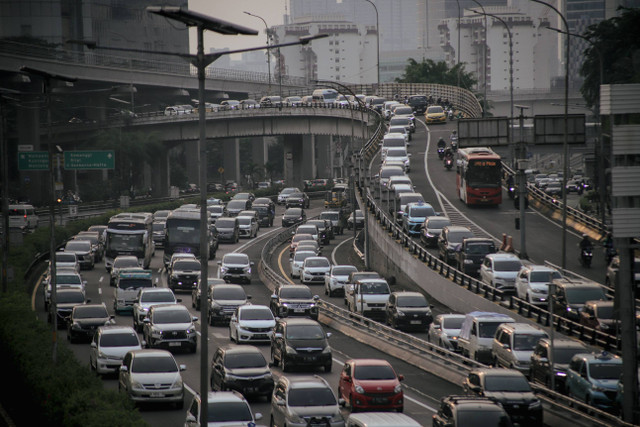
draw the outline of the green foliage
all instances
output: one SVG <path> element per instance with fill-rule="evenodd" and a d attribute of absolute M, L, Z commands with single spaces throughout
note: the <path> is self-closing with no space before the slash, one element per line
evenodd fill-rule
<path fill-rule="evenodd" d="M 585 78 L 581 90 L 582 94 L 588 106 L 592 107 L 599 103 L 599 88 L 601 80 L 600 71 L 600 54 L 602 54 L 602 62 L 603 68 L 602 83 L 609 84 L 640 83 L 640 33 L 637 28 L 640 21 L 640 9 L 636 8 L 631 9 L 620 8 L 620 15 L 600 22 L 589 27 L 584 35 L 591 43 L 585 52 L 585 59 L 579 73 Z"/>
<path fill-rule="evenodd" d="M 396 78 L 396 82 L 401 83 L 423 83 L 440 84 L 454 86 L 458 86 L 458 79 L 459 77 L 460 87 L 470 90 L 477 85 L 477 81 L 471 72 L 465 72 L 465 63 L 458 63 L 450 69 L 444 61 L 440 61 L 436 62 L 430 59 L 424 59 L 419 63 L 414 58 L 409 58 L 405 71 L 402 77 Z"/>

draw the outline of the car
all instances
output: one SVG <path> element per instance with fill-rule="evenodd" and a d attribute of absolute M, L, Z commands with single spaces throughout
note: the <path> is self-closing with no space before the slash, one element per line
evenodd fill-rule
<path fill-rule="evenodd" d="M 248 200 L 252 203 L 255 199 L 255 194 L 250 192 L 237 192 L 232 198 L 232 200 Z"/>
<path fill-rule="evenodd" d="M 154 305 L 163 304 L 176 304 L 182 300 L 177 298 L 171 289 L 165 288 L 151 287 L 153 288 L 142 288 L 138 290 L 138 293 L 133 305 L 133 310 L 132 314 L 133 320 L 133 328 L 138 332 L 142 332 L 143 328 L 144 320 L 147 316 L 150 307 Z"/>
<path fill-rule="evenodd" d="M 71 239 L 76 240 L 85 240 L 91 242 L 91 249 L 94 256 L 94 264 L 102 260 L 104 256 L 105 247 L 103 243 L 100 238 L 100 234 L 97 232 L 85 231 L 80 232 Z"/>
<path fill-rule="evenodd" d="M 289 194 L 285 201 L 285 206 L 287 209 L 293 207 L 306 208 L 308 209 L 310 205 L 310 201 L 308 195 L 303 192 L 293 192 Z"/>
<path fill-rule="evenodd" d="M 617 356 L 604 351 L 600 353 L 587 354 L 583 353 L 574 355 L 569 363 L 566 381 L 566 392 L 568 396 L 601 410 L 608 411 L 613 411 L 616 407 L 615 399 L 617 391 L 617 386 L 622 374 L 623 360 Z"/>
<path fill-rule="evenodd" d="M 282 227 L 291 227 L 306 221 L 306 214 L 303 208 L 288 208 L 284 213 L 282 217 Z"/>
<path fill-rule="evenodd" d="M 115 286 L 116 280 L 121 269 L 130 268 L 135 268 L 140 266 L 137 256 L 127 255 L 118 255 L 115 259 L 111 268 L 110 275 L 110 286 Z"/>
<path fill-rule="evenodd" d="M 223 242 L 237 243 L 239 240 L 239 223 L 237 218 L 220 217 L 216 221 L 216 227 L 218 231 L 218 236 L 219 242 Z"/>
<path fill-rule="evenodd" d="M 173 355 L 169 351 L 153 349 L 141 349 L 127 352 L 119 369 L 118 390 L 124 392 L 135 403 L 170 403 L 175 405 L 177 409 L 182 409 L 184 402 L 184 386 L 181 372 L 186 369 L 186 365 L 178 365 Z"/>
<path fill-rule="evenodd" d="M 596 301 L 587 301 L 580 313 L 580 324 L 584 325 L 590 328 L 598 330 L 616 336 L 621 327 L 621 323 L 615 312 L 614 305 L 614 301 L 610 300 L 608 301 L 598 300 Z"/>
<path fill-rule="evenodd" d="M 152 229 L 153 239 L 155 246 L 159 248 L 164 246 L 166 221 L 154 221 L 152 225 Z"/>
<path fill-rule="evenodd" d="M 56 290 L 67 289 L 77 289 L 84 292 L 86 288 L 87 283 L 75 269 L 68 269 L 60 268 L 56 270 Z M 45 285 L 44 296 L 44 304 L 45 310 L 48 310 L 51 299 L 52 288 L 51 277 L 51 271 L 48 271 L 47 275 L 44 280 Z"/>
<path fill-rule="evenodd" d="M 394 161 L 401 162 L 405 173 L 409 173 L 411 168 L 410 167 L 410 161 L 411 153 L 408 153 L 406 149 L 402 147 L 398 148 L 394 147 L 391 147 L 385 150 L 385 155 L 383 161 L 387 162 L 387 161 L 391 162 Z"/>
<path fill-rule="evenodd" d="M 237 218 L 238 222 L 239 234 L 240 237 L 248 237 L 249 239 L 257 237 L 259 226 L 258 222 L 255 217 L 245 216 L 238 216 Z"/>
<path fill-rule="evenodd" d="M 94 253 L 92 249 L 92 244 L 90 241 L 82 240 L 69 240 L 65 245 L 63 252 L 73 253 L 76 254 L 81 269 L 93 269 L 95 264 L 95 258 Z"/>
<path fill-rule="evenodd" d="M 478 277 L 480 269 L 485 257 L 489 254 L 497 252 L 496 243 L 492 238 L 486 237 L 474 237 L 464 239 L 462 243 L 457 246 L 455 252 L 456 264 L 457 268 L 465 274 L 474 277 Z"/>
<path fill-rule="evenodd" d="M 332 333 L 326 333 L 316 320 L 303 318 L 288 318 L 277 320 L 271 340 L 271 356 L 274 366 L 281 366 L 283 372 L 289 372 L 292 368 L 301 366 L 309 368 L 323 367 L 325 372 L 331 372 L 332 366 L 332 353 L 328 341 Z"/>
<path fill-rule="evenodd" d="M 446 349 L 457 352 L 459 351 L 457 340 L 461 330 L 462 324 L 465 318 L 465 315 L 459 314 L 438 314 L 429 327 L 428 336 L 428 341 Z"/>
<path fill-rule="evenodd" d="M 494 398 L 479 396 L 472 396 L 451 395 L 441 398 L 440 406 L 436 414 L 432 415 L 432 427 L 460 427 L 478 425 L 485 427 L 511 427 L 512 424 L 508 415 L 500 403 Z"/>
<path fill-rule="evenodd" d="M 540 401 L 533 392 L 525 376 L 518 370 L 497 368 L 475 368 L 470 370 L 462 385 L 466 395 L 494 398 L 501 404 L 509 416 L 512 422 L 522 425 L 541 426 L 543 421 L 543 409 Z"/>
<path fill-rule="evenodd" d="M 218 348 L 213 355 L 211 363 L 210 385 L 213 391 L 235 390 L 245 396 L 265 396 L 269 402 L 273 394 L 274 382 L 268 363 L 258 347 L 250 346 L 226 346 Z"/>
<path fill-rule="evenodd" d="M 538 341 L 543 338 L 548 338 L 547 333 L 535 326 L 527 323 L 504 323 L 499 326 L 495 333 L 492 345 L 492 349 L 493 365 L 497 367 L 504 367 L 518 370 L 527 376 L 530 371 L 530 360 Z"/>
<path fill-rule="evenodd" d="M 202 298 L 202 292 L 201 279 L 198 284 L 192 291 L 192 307 L 199 311 L 201 310 Z M 207 282 L 205 293 L 207 294 L 207 300 L 210 300 L 212 289 L 214 285 L 227 283 L 222 279 L 218 278 L 208 277 Z"/>
<path fill-rule="evenodd" d="M 220 103 L 220 109 L 223 110 L 233 110 L 240 109 L 240 101 L 236 100 L 222 100 Z"/>
<path fill-rule="evenodd" d="M 348 300 L 349 296 L 353 293 L 353 288 L 356 282 L 362 279 L 372 279 L 381 278 L 378 272 L 372 271 L 355 271 L 350 273 L 344 287 L 344 304 L 348 306 Z"/>
<path fill-rule="evenodd" d="M 312 257 L 316 257 L 315 252 L 309 251 L 296 251 L 290 259 L 290 266 L 291 272 L 290 274 L 292 278 L 298 278 L 302 279 L 302 268 L 304 264 L 305 259 Z"/>
<path fill-rule="evenodd" d="M 515 282 L 516 293 L 518 297 L 525 300 L 531 304 L 540 305 L 548 305 L 548 294 L 549 284 L 554 279 L 559 279 L 563 276 L 556 269 L 542 265 L 526 265 L 521 268 L 517 275 Z"/>
<path fill-rule="evenodd" d="M 604 291 L 604 287 L 594 282 L 584 280 L 572 279 L 553 279 L 553 285 L 555 285 L 554 304 L 553 311 L 557 314 L 576 322 L 580 322 L 580 313 L 587 301 L 609 300 Z"/>
<path fill-rule="evenodd" d="M 134 268 L 128 269 L 120 269 L 116 282 L 114 291 L 113 306 L 115 313 L 118 314 L 123 311 L 133 311 L 133 307 L 137 296 L 140 289 L 149 288 L 154 288 L 155 285 L 152 279 L 152 274 L 150 270 L 146 270 L 139 268 Z"/>
<path fill-rule="evenodd" d="M 166 265 L 165 267 L 167 271 L 167 275 L 171 274 L 170 268 L 174 261 L 179 258 L 183 259 L 187 259 L 196 260 L 196 256 L 192 253 L 174 252 L 168 260 Z"/>
<path fill-rule="evenodd" d="M 318 315 L 318 309 L 317 302 L 319 299 L 319 295 L 313 295 L 309 287 L 305 285 L 286 285 L 276 288 L 274 294 L 271 295 L 270 308 L 274 316 L 278 317 L 299 316 L 308 317 L 317 321 Z"/>
<path fill-rule="evenodd" d="M 392 118 L 408 118 L 410 121 L 410 129 L 411 133 L 415 133 L 415 118 L 413 108 L 405 104 L 397 104 L 392 107 Z"/>
<path fill-rule="evenodd" d="M 278 379 L 275 385 L 271 401 L 271 411 L 270 426 L 306 427 L 312 424 L 327 427 L 345 427 L 344 419 L 340 411 L 339 402 L 327 381 L 319 376 L 296 376 L 295 378 L 284 375 Z"/>
<path fill-rule="evenodd" d="M 79 272 L 80 270 L 80 266 L 77 257 L 75 253 L 68 253 L 61 251 L 57 251 L 55 254 L 55 265 L 57 270 L 64 269 L 70 269 Z M 49 260 L 49 271 L 50 273 L 51 263 Z"/>
<path fill-rule="evenodd" d="M 407 103 L 413 110 L 414 114 L 423 114 L 426 110 L 428 106 L 428 99 L 426 95 L 412 95 L 408 97 Z"/>
<path fill-rule="evenodd" d="M 442 232 L 438 238 L 438 258 L 448 264 L 455 262 L 455 252 L 457 245 L 462 243 L 464 239 L 474 237 L 472 232 L 469 228 L 462 226 L 450 225 L 442 228 Z"/>
<path fill-rule="evenodd" d="M 299 225 L 296 229 L 295 234 L 295 235 L 299 235 L 302 234 L 307 235 L 311 235 L 316 242 L 321 243 L 320 240 L 320 233 L 318 228 L 316 225 L 312 225 L 307 223 Z"/>
<path fill-rule="evenodd" d="M 253 414 L 247 401 L 242 394 L 236 391 L 212 391 L 207 393 L 207 414 L 208 418 L 207 427 L 256 426 L 255 421 L 261 420 L 263 416 L 258 412 Z M 199 421 L 201 417 L 201 398 L 199 394 L 195 394 L 186 416 L 184 426 L 200 426 Z"/>
<path fill-rule="evenodd" d="M 85 290 L 68 288 L 66 289 L 57 289 L 55 296 L 56 300 L 55 313 L 53 304 L 49 306 L 48 317 L 49 324 L 53 322 L 55 315 L 57 318 L 57 327 L 60 328 L 66 327 L 72 311 L 75 306 L 83 305 L 91 302 L 91 299 L 86 298 L 84 291 Z"/>
<path fill-rule="evenodd" d="M 215 219 L 216 220 L 221 217 L 224 216 L 225 212 L 225 207 L 222 205 L 210 205 L 212 206 L 207 206 L 207 211 L 209 214 L 211 219 Z"/>
<path fill-rule="evenodd" d="M 300 276 L 301 283 L 305 284 L 318 283 L 324 283 L 325 277 L 330 271 L 331 267 L 329 260 L 325 257 L 312 256 L 305 259 L 302 266 Z"/>
<path fill-rule="evenodd" d="M 308 226 L 315 225 L 318 229 L 319 234 L 318 237 L 319 243 L 326 245 L 328 245 L 333 238 L 335 237 L 331 221 L 322 219 L 310 219 L 304 224 Z"/>
<path fill-rule="evenodd" d="M 245 290 L 241 285 L 233 284 L 218 284 L 213 286 L 210 293 L 209 301 L 208 322 L 212 327 L 218 322 L 228 322 L 233 315 L 237 307 L 248 303 L 252 296 L 246 294 Z"/>
<path fill-rule="evenodd" d="M 438 123 L 446 123 L 446 114 L 442 106 L 436 105 L 432 105 L 427 108 L 425 114 L 425 120 L 427 124 Z"/>
<path fill-rule="evenodd" d="M 529 377 L 530 381 L 541 383 L 550 389 L 552 384 L 552 378 L 554 377 L 554 386 L 555 390 L 561 393 L 566 393 L 565 386 L 568 367 L 573 356 L 579 353 L 588 353 L 586 345 L 579 341 L 568 339 L 555 338 L 552 346 L 550 338 L 542 338 L 538 342 L 530 358 Z M 553 359 L 553 371 L 550 361 L 551 355 Z"/>
<path fill-rule="evenodd" d="M 320 215 L 320 219 L 327 220 L 331 221 L 331 225 L 333 230 L 334 235 L 343 234 L 344 226 L 342 220 L 340 211 L 335 211 L 323 211 Z"/>
<path fill-rule="evenodd" d="M 201 271 L 201 263 L 196 259 L 181 259 L 179 258 L 174 260 L 170 267 L 170 274 L 168 280 L 168 287 L 175 292 L 178 290 L 191 292 L 193 288 L 197 287 Z"/>
<path fill-rule="evenodd" d="M 307 242 L 314 243 L 319 246 L 318 241 L 310 234 L 303 233 L 301 234 L 295 234 L 292 238 L 289 247 L 289 254 L 291 258 L 295 252 L 300 244 Z M 317 252 L 315 248 L 314 247 L 314 252 Z"/>
<path fill-rule="evenodd" d="M 357 272 L 357 268 L 352 265 L 332 265 L 329 272 L 324 276 L 325 294 L 331 297 L 344 295 L 345 291 L 345 286 L 349 277 L 352 272 Z"/>
<path fill-rule="evenodd" d="M 231 217 L 235 217 L 242 211 L 251 209 L 251 201 L 247 199 L 238 199 L 234 200 L 230 200 L 226 205 L 225 209 L 227 216 Z"/>
<path fill-rule="evenodd" d="M 150 307 L 147 317 L 144 319 L 143 334 L 147 348 L 163 348 L 168 349 L 185 348 L 192 353 L 195 353 L 197 348 L 197 339 L 196 328 L 194 324 L 199 318 L 191 316 L 191 315 L 185 306 L 178 304 L 163 304 Z"/>
<path fill-rule="evenodd" d="M 319 245 L 315 240 L 303 240 L 299 242 L 296 248 L 296 251 L 312 251 L 317 255 L 315 256 L 320 256 L 322 249 Z"/>
<path fill-rule="evenodd" d="M 260 108 L 260 104 L 256 100 L 252 99 L 244 99 L 240 101 L 239 105 L 240 109 L 251 109 Z"/>
<path fill-rule="evenodd" d="M 425 296 L 419 292 L 401 291 L 403 292 L 392 292 L 390 295 L 385 307 L 386 316 L 386 323 L 396 329 L 409 329 L 428 330 L 433 320 L 432 307 L 428 302 Z"/>
<path fill-rule="evenodd" d="M 272 227 L 273 225 L 275 214 L 275 205 L 272 206 L 268 204 L 259 204 L 255 202 L 252 205 L 252 210 L 256 211 L 258 215 L 258 222 L 259 226 Z M 273 204 L 273 202 L 270 203 Z"/>
<path fill-rule="evenodd" d="M 479 274 L 482 281 L 497 289 L 501 290 L 506 293 L 510 293 L 515 294 L 515 280 L 519 272 L 523 265 L 521 260 L 516 255 L 507 253 L 493 253 L 486 255 L 481 265 Z"/>
<path fill-rule="evenodd" d="M 140 350 L 142 346 L 137 333 L 133 328 L 126 326 L 120 326 L 111 325 L 98 327 L 92 338 L 89 351 L 89 368 L 99 375 L 103 375 L 117 373 L 127 352 L 134 350 Z"/>
<path fill-rule="evenodd" d="M 228 283 L 235 283 L 242 282 L 247 284 L 251 283 L 252 267 L 255 263 L 250 260 L 248 254 L 233 252 L 224 255 L 221 261 L 218 261 L 219 268 L 218 273 L 218 277 L 224 280 Z"/>
<path fill-rule="evenodd" d="M 286 187 L 288 188 L 283 188 L 278 195 L 277 200 L 277 204 L 281 205 L 286 203 L 286 200 L 289 195 L 293 193 L 298 193 L 302 191 L 296 187 Z"/>
<path fill-rule="evenodd" d="M 364 213 L 362 210 L 358 209 L 348 217 L 347 222 L 347 228 L 350 230 L 354 228 L 355 226 L 355 229 L 360 229 L 364 228 L 365 222 L 365 218 Z M 355 219 L 354 217 L 355 214 Z"/>
<path fill-rule="evenodd" d="M 164 115 L 167 116 L 178 115 L 182 115 L 186 114 L 186 113 L 183 107 L 179 106 L 167 106 L 164 111 Z"/>
<path fill-rule="evenodd" d="M 608 266 L 605 279 L 605 286 L 612 288 L 616 288 L 618 281 L 618 275 L 620 264 L 620 260 L 619 256 L 614 256 Z M 633 263 L 633 277 L 632 282 L 635 287 L 636 291 L 640 290 L 640 257 L 635 257 Z"/>
<path fill-rule="evenodd" d="M 260 106 L 263 107 L 282 107 L 283 102 L 281 97 L 276 95 L 273 95 L 269 96 L 265 96 L 261 98 L 260 102 Z"/>
<path fill-rule="evenodd" d="M 302 106 L 302 98 L 299 96 L 289 96 L 284 98 L 284 105 L 290 107 L 295 107 Z"/>
<path fill-rule="evenodd" d="M 421 202 L 412 202 L 407 204 L 402 215 L 402 227 L 405 232 L 410 235 L 416 235 L 420 234 L 422 225 L 423 225 L 427 217 L 437 216 L 434 208 L 429 203 Z"/>
<path fill-rule="evenodd" d="M 406 129 L 406 127 L 402 126 L 393 126 L 388 129 L 387 134 L 399 134 L 403 135 L 407 144 L 408 145 L 412 138 L 412 136 L 411 132 Z"/>
<path fill-rule="evenodd" d="M 401 383 L 404 379 L 404 375 L 398 375 L 388 361 L 381 359 L 364 358 L 362 359 L 350 359 L 345 362 L 340 374 L 338 389 L 338 397 L 344 401 L 344 405 L 349 407 L 352 412 L 392 410 L 403 413 L 404 405 L 404 397 Z"/>
<path fill-rule="evenodd" d="M 71 312 L 67 326 L 67 339 L 72 343 L 82 340 L 90 341 L 99 326 L 114 324 L 114 316 L 110 316 L 104 303 L 98 304 L 87 304 L 74 306 Z"/>
<path fill-rule="evenodd" d="M 238 306 L 229 321 L 229 339 L 237 343 L 256 342 L 270 342 L 275 324 L 275 318 L 269 307 L 262 305 L 245 304 Z"/>
<path fill-rule="evenodd" d="M 347 298 L 348 302 L 348 308 L 350 312 L 359 314 L 366 317 L 384 319 L 386 316 L 385 308 L 391 293 L 388 283 L 385 279 L 379 278 L 374 279 L 364 278 L 356 281 L 353 286 Z"/>
<path fill-rule="evenodd" d="M 422 243 L 428 247 L 436 247 L 438 243 L 438 239 L 441 233 L 443 228 L 451 225 L 451 221 L 448 217 L 442 216 L 427 216 L 424 221 L 420 228 L 420 239 Z"/>

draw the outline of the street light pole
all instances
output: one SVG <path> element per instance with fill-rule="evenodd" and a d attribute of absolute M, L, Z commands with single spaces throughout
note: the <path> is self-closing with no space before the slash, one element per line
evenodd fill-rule
<path fill-rule="evenodd" d="M 380 85 L 380 39 L 379 20 L 379 16 L 377 8 L 375 4 L 372 0 L 364 0 L 371 4 L 374 8 L 376 16 L 376 25 L 377 47 L 377 61 L 376 65 L 377 73 L 377 84 Z"/>
<path fill-rule="evenodd" d="M 471 0 L 475 3 L 480 7 L 484 15 L 484 32 L 483 55 L 483 66 L 484 70 L 483 72 L 484 76 L 483 95 L 483 110 L 482 115 L 483 119 L 486 115 L 487 109 L 487 42 L 488 20 L 488 16 L 482 4 L 475 0 Z"/>
<path fill-rule="evenodd" d="M 265 26 L 265 30 L 267 39 L 267 45 L 268 47 L 270 43 L 269 32 L 268 26 L 266 22 L 262 17 L 246 11 L 243 12 L 248 15 L 259 19 L 262 20 Z M 268 74 L 268 93 L 271 94 L 271 66 L 270 55 L 270 51 L 267 47 L 267 52 Z"/>

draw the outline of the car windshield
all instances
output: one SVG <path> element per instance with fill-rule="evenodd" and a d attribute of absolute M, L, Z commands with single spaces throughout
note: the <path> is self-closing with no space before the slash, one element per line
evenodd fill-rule
<path fill-rule="evenodd" d="M 75 319 L 100 318 L 105 318 L 110 317 L 105 307 L 101 306 L 81 306 L 76 308 L 75 309 L 73 315 Z"/>
<path fill-rule="evenodd" d="M 226 367 L 231 369 L 242 368 L 247 368 L 266 367 L 267 363 L 262 353 L 256 352 L 249 353 L 234 353 L 225 355 L 224 363 Z"/>
<path fill-rule="evenodd" d="M 320 217 L 322 219 L 326 219 L 334 221 L 339 220 L 340 216 L 338 212 L 329 212 L 327 213 L 322 213 Z"/>
<path fill-rule="evenodd" d="M 239 402 L 210 402 L 208 405 L 208 422 L 222 423 L 237 422 L 252 422 L 253 418 L 248 405 L 241 401 Z"/>
<path fill-rule="evenodd" d="M 57 253 L 55 256 L 55 262 L 58 263 L 67 263 L 71 262 L 72 263 L 76 262 L 77 259 L 75 254 L 71 253 Z"/>
<path fill-rule="evenodd" d="M 478 324 L 479 330 L 479 336 L 482 338 L 493 338 L 498 327 L 501 323 L 499 322 L 481 322 Z"/>
<path fill-rule="evenodd" d="M 245 200 L 239 200 L 235 199 L 237 200 L 232 200 L 228 202 L 227 207 L 228 211 L 230 209 L 234 209 L 243 210 L 246 208 L 247 204 Z"/>
<path fill-rule="evenodd" d="M 220 218 L 216 221 L 216 227 L 219 229 L 223 229 L 223 228 L 227 229 L 234 228 L 236 223 L 236 219 Z"/>
<path fill-rule="evenodd" d="M 288 325 L 286 332 L 286 338 L 292 340 L 317 340 L 324 339 L 325 336 L 322 327 L 318 325 Z"/>
<path fill-rule="evenodd" d="M 164 231 L 165 227 L 165 223 L 161 222 L 156 222 L 158 223 L 153 223 L 153 231 Z"/>
<path fill-rule="evenodd" d="M 514 338 L 514 351 L 533 351 L 537 344 L 540 339 L 546 337 L 546 335 L 536 334 L 525 334 L 517 333 Z"/>
<path fill-rule="evenodd" d="M 449 243 L 461 243 L 464 239 L 472 237 L 472 233 L 469 231 L 464 230 L 466 231 L 451 231 L 448 233 L 448 237 Z"/>
<path fill-rule="evenodd" d="M 395 117 L 390 120 L 390 125 L 393 126 L 409 126 L 410 124 L 410 120 L 409 118 L 399 117 Z"/>
<path fill-rule="evenodd" d="M 201 266 L 199 262 L 196 260 L 182 260 L 174 262 L 173 266 L 173 270 L 177 271 L 200 270 Z"/>
<path fill-rule="evenodd" d="M 355 215 L 356 218 L 359 219 L 364 219 L 364 213 L 360 210 L 356 210 Z"/>
<path fill-rule="evenodd" d="M 306 233 L 304 234 L 297 234 L 293 237 L 292 242 L 310 241 L 314 241 L 312 235 Z"/>
<path fill-rule="evenodd" d="M 495 404 L 495 408 L 478 410 L 470 409 L 462 409 L 457 411 L 456 425 L 460 427 L 474 427 L 480 425 L 487 427 L 506 427 L 512 425 L 508 417 L 502 409 Z"/>
<path fill-rule="evenodd" d="M 485 378 L 485 391 L 492 391 L 515 392 L 530 392 L 531 389 L 525 377 L 521 376 L 516 377 L 512 376 L 492 375 L 487 375 Z"/>
<path fill-rule="evenodd" d="M 312 295 L 310 289 L 303 287 L 288 287 L 286 286 L 281 289 L 280 294 L 280 298 L 291 299 L 311 299 Z"/>
<path fill-rule="evenodd" d="M 603 291 L 600 287 L 579 287 L 575 288 L 567 288 L 566 293 L 568 302 L 572 304 L 583 304 L 587 301 L 594 300 L 606 300 L 606 297 Z"/>
<path fill-rule="evenodd" d="M 214 287 L 213 292 L 213 299 L 218 300 L 246 300 L 246 295 L 243 289 L 234 287 L 230 288 L 226 287 Z"/>
<path fill-rule="evenodd" d="M 153 322 L 156 324 L 163 324 L 186 323 L 191 323 L 192 319 L 188 311 L 180 309 L 181 310 L 175 310 L 159 310 L 154 313 L 153 318 Z"/>
<path fill-rule="evenodd" d="M 288 198 L 303 198 L 303 194 L 299 192 L 297 192 L 289 194 Z"/>
<path fill-rule="evenodd" d="M 136 333 L 132 331 L 133 332 L 129 332 L 106 334 L 101 334 L 100 339 L 99 345 L 102 347 L 132 347 L 140 345 L 138 337 Z"/>
<path fill-rule="evenodd" d="M 391 128 L 390 126 L 388 133 L 400 133 L 405 134 L 406 132 L 406 128 L 402 126 L 392 126 Z"/>
<path fill-rule="evenodd" d="M 249 257 L 244 254 L 228 254 L 224 256 L 223 261 L 224 264 L 240 264 L 244 265 L 249 264 Z"/>
<path fill-rule="evenodd" d="M 555 347 L 553 351 L 554 357 L 554 363 L 563 364 L 569 364 L 570 360 L 575 354 L 582 353 L 586 352 L 586 349 L 580 348 L 561 348 Z"/>
<path fill-rule="evenodd" d="M 148 357 L 135 357 L 132 364 L 131 371 L 133 373 L 155 373 L 178 372 L 178 367 L 173 357 L 155 357 L 152 356 Z"/>
<path fill-rule="evenodd" d="M 288 398 L 288 404 L 293 407 L 300 406 L 308 407 L 311 406 L 328 406 L 336 405 L 336 399 L 330 388 L 294 388 L 289 391 Z"/>
<path fill-rule="evenodd" d="M 252 308 L 250 309 L 244 309 L 240 311 L 240 320 L 273 320 L 274 318 L 271 312 L 268 308 Z"/>
<path fill-rule="evenodd" d="M 402 168 L 398 166 L 398 167 L 393 166 L 395 167 L 386 167 L 381 170 L 380 174 L 380 178 L 388 178 L 392 176 L 403 175 L 404 175 L 404 172 Z"/>
<path fill-rule="evenodd" d="M 76 240 L 84 241 L 88 241 L 92 244 L 97 244 L 99 240 L 100 239 L 96 236 L 94 235 L 90 235 L 82 234 L 75 237 Z"/>
<path fill-rule="evenodd" d="M 390 292 L 388 285 L 384 283 L 363 283 L 361 286 L 361 294 L 389 294 Z"/>
<path fill-rule="evenodd" d="M 83 303 L 85 299 L 83 292 L 56 292 L 56 299 L 57 303 Z"/>
<path fill-rule="evenodd" d="M 445 218 L 441 219 L 430 219 L 427 223 L 427 227 L 431 229 L 441 229 L 451 224 L 449 219 L 443 219 Z"/>
<path fill-rule="evenodd" d="M 140 298 L 140 302 L 146 303 L 153 302 L 175 302 L 175 298 L 173 294 L 169 292 L 144 292 Z"/>
<path fill-rule="evenodd" d="M 428 305 L 425 296 L 399 296 L 397 299 L 397 307 L 427 307 Z"/>
<path fill-rule="evenodd" d="M 547 283 L 552 281 L 552 279 L 559 279 L 562 277 L 560 273 L 554 270 L 555 271 L 532 271 L 530 274 L 529 282 L 540 283 Z"/>
<path fill-rule="evenodd" d="M 502 271 L 515 272 L 519 271 L 523 264 L 519 261 L 513 260 L 507 260 L 505 261 L 495 261 L 494 264 L 494 270 L 497 271 Z"/>
<path fill-rule="evenodd" d="M 314 226 L 299 226 L 297 230 L 297 234 L 312 234 L 310 235 L 318 234 L 318 230 L 317 226 L 313 225 Z"/>
<path fill-rule="evenodd" d="M 305 266 L 308 267 L 326 267 L 326 268 L 330 267 L 330 262 L 326 259 L 310 259 L 305 262 Z"/>
<path fill-rule="evenodd" d="M 410 211 L 410 215 L 413 217 L 426 217 L 434 214 L 435 213 L 432 207 L 428 206 L 423 206 L 425 207 L 412 207 Z"/>
<path fill-rule="evenodd" d="M 614 319 L 614 308 L 611 304 L 606 306 L 597 306 L 596 310 L 597 316 L 600 319 Z"/>
<path fill-rule="evenodd" d="M 403 148 L 397 148 L 393 147 L 395 148 L 388 148 L 386 154 L 387 157 L 406 157 L 407 153 L 405 149 Z"/>
<path fill-rule="evenodd" d="M 284 188 L 280 193 L 280 195 L 287 195 L 294 192 L 299 191 L 295 188 Z"/>
<path fill-rule="evenodd" d="M 315 253 L 311 252 L 296 252 L 296 253 L 294 256 L 294 262 L 302 262 L 307 258 L 313 256 L 315 256 Z"/>
<path fill-rule="evenodd" d="M 394 114 L 397 115 L 406 115 L 413 114 L 413 111 L 411 107 L 397 107 L 396 109 L 395 107 Z"/>
<path fill-rule="evenodd" d="M 622 363 L 592 363 L 588 365 L 591 378 L 600 380 L 605 379 L 610 379 L 615 380 L 619 379 L 622 373 Z"/>
<path fill-rule="evenodd" d="M 356 267 L 350 266 L 346 267 L 337 267 L 333 268 L 332 273 L 335 276 L 347 276 L 352 272 L 357 271 Z"/>
<path fill-rule="evenodd" d="M 79 275 L 71 274 L 56 274 L 56 283 L 59 285 L 63 284 L 68 285 L 81 285 L 82 283 L 81 277 Z"/>
<path fill-rule="evenodd" d="M 152 287 L 152 282 L 150 278 L 121 278 L 118 282 L 118 288 L 123 289 L 134 289 Z"/>
<path fill-rule="evenodd" d="M 284 216 L 295 217 L 301 216 L 302 214 L 302 209 L 298 208 L 292 208 L 290 209 L 289 209 L 285 212 Z"/>
<path fill-rule="evenodd" d="M 433 107 L 428 107 L 427 112 L 427 114 L 433 114 L 442 113 L 444 112 L 442 107 L 438 106 L 431 106 Z"/>
<path fill-rule="evenodd" d="M 70 251 L 89 251 L 91 246 L 91 243 L 87 241 L 80 240 L 76 240 L 74 241 L 70 241 L 66 244 L 65 249 L 65 250 Z"/>
<path fill-rule="evenodd" d="M 443 318 L 442 323 L 442 328 L 445 329 L 461 329 L 464 318 L 462 317 L 460 318 Z"/>
<path fill-rule="evenodd" d="M 224 212 L 224 208 L 223 206 L 213 205 L 215 206 L 211 206 L 207 207 L 207 211 L 208 211 L 211 213 L 222 213 Z"/>
<path fill-rule="evenodd" d="M 467 244 L 467 253 L 471 255 L 481 255 L 495 252 L 495 245 L 492 243 L 489 244 L 485 243 L 478 243 L 474 244 Z"/>
<path fill-rule="evenodd" d="M 134 257 L 128 257 L 124 258 L 118 257 L 114 260 L 113 268 L 120 268 L 139 267 L 138 259 Z"/>
<path fill-rule="evenodd" d="M 354 378 L 360 380 L 391 380 L 396 378 L 395 373 L 391 367 L 387 365 L 356 365 L 354 371 Z"/>
<path fill-rule="evenodd" d="M 239 225 L 246 226 L 250 226 L 251 224 L 251 219 L 253 218 L 246 216 L 240 216 L 242 217 L 238 217 L 238 221 Z"/>

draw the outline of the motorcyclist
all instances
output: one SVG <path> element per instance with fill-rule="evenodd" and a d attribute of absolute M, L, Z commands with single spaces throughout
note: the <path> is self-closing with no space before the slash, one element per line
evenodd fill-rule
<path fill-rule="evenodd" d="M 581 251 L 592 250 L 593 246 L 593 245 L 587 234 L 583 234 L 583 238 L 579 243 Z"/>
<path fill-rule="evenodd" d="M 509 175 L 506 180 L 506 183 L 507 187 L 509 190 L 514 187 L 514 180 L 512 175 Z"/>
<path fill-rule="evenodd" d="M 455 130 L 453 130 L 450 136 L 450 140 L 457 140 L 458 138 L 457 131 Z"/>
<path fill-rule="evenodd" d="M 445 165 L 447 161 L 448 160 L 453 160 L 453 153 L 450 147 L 446 147 L 444 153 Z"/>
<path fill-rule="evenodd" d="M 437 148 L 440 149 L 444 149 L 446 147 L 446 143 L 444 139 L 441 136 L 437 143 Z"/>

